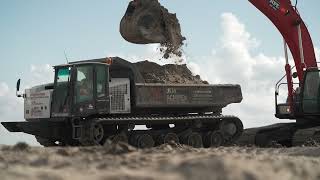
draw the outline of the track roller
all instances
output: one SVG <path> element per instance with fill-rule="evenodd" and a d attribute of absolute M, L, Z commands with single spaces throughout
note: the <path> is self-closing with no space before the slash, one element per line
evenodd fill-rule
<path fill-rule="evenodd" d="M 220 131 L 227 142 L 232 142 L 239 138 L 241 135 L 243 131 L 243 125 L 240 119 L 236 118 L 228 119 L 223 119 L 219 126 L 219 131 Z"/>
<path fill-rule="evenodd" d="M 105 137 L 105 133 L 103 125 L 100 123 L 92 121 L 90 121 L 83 123 L 83 124 L 81 132 L 81 137 L 79 140 L 80 144 L 87 146 L 101 145 L 104 143 Z"/>
<path fill-rule="evenodd" d="M 168 143 L 173 142 L 178 144 L 179 143 L 179 139 L 177 135 L 178 134 L 172 133 L 166 133 L 168 134 L 163 134 L 158 137 L 157 140 L 157 144 L 159 145 Z"/>
<path fill-rule="evenodd" d="M 150 148 L 154 146 L 155 144 L 154 140 L 153 140 L 152 136 L 151 136 L 148 134 L 136 134 L 131 137 L 131 140 L 132 144 L 139 148 Z"/>
<path fill-rule="evenodd" d="M 202 138 L 200 134 L 196 132 L 188 131 L 182 135 L 181 138 L 181 142 L 184 144 L 191 146 L 195 148 L 201 148 L 203 145 Z"/>
<path fill-rule="evenodd" d="M 173 133 L 169 133 L 165 135 L 164 139 L 164 143 L 171 143 L 169 142 L 179 143 L 179 139 L 177 135 L 178 134 Z"/>
<path fill-rule="evenodd" d="M 105 133 L 104 134 L 104 129 L 101 123 L 94 123 L 93 126 L 93 139 L 97 144 L 101 144 L 103 140 Z"/>
<path fill-rule="evenodd" d="M 109 139 L 110 139 L 112 143 L 116 144 L 120 142 L 127 143 L 128 143 L 128 138 L 126 134 L 124 133 L 119 133 L 121 134 L 117 134 L 115 135 L 110 137 Z"/>
<path fill-rule="evenodd" d="M 224 142 L 224 138 L 221 132 L 219 131 L 209 131 L 211 132 L 207 132 L 203 137 L 204 140 L 203 141 L 204 147 L 208 148 L 211 147 L 217 147 L 221 146 Z"/>

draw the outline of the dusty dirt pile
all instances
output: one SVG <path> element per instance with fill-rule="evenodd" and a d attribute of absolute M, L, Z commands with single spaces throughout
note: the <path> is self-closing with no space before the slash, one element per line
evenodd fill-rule
<path fill-rule="evenodd" d="M 136 62 L 135 64 L 147 83 L 155 83 L 176 84 L 208 84 L 208 82 L 202 80 L 199 75 L 194 76 L 192 73 L 185 64 L 181 65 L 171 64 L 164 65 L 162 66 L 156 63 L 147 61 Z"/>
<path fill-rule="evenodd" d="M 196 180 L 200 179 L 225 180 L 265 180 L 276 179 L 287 180 L 320 179 L 320 147 L 305 147 L 269 149 L 262 149 L 251 147 L 224 147 L 213 149 L 196 149 L 181 145 L 163 145 L 151 149 L 139 150 L 126 145 L 109 145 L 112 147 L 83 147 L 61 148 L 53 148 L 31 147 L 20 144 L 16 146 L 0 146 L 0 174 L 1 180 L 26 180 L 30 179 L 34 180 L 41 179 L 53 180 L 88 179 L 94 180 L 111 179 L 175 179 L 179 180 L 185 179 Z"/>
<path fill-rule="evenodd" d="M 123 38 L 129 42 L 133 43 L 140 44 L 161 43 L 162 48 L 159 49 L 164 53 L 163 58 L 168 58 L 173 55 L 180 57 L 182 56 L 181 48 L 186 37 L 182 37 L 180 23 L 175 14 L 171 13 L 164 7 L 160 4 L 158 0 L 135 0 L 130 2 L 124 15 L 120 23 L 120 32 Z"/>

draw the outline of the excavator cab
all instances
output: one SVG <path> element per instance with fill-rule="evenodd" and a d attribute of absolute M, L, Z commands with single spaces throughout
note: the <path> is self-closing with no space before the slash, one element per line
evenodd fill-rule
<path fill-rule="evenodd" d="M 305 115 L 320 115 L 320 70 L 317 68 L 309 68 L 309 69 L 305 71 L 304 81 L 302 91 L 301 98 L 302 102 L 302 110 Z"/>
<path fill-rule="evenodd" d="M 276 90 L 276 112 L 275 116 L 280 119 L 290 119 L 294 120 L 298 118 L 303 119 L 307 117 L 315 117 L 320 116 L 320 69 L 316 68 L 309 68 L 304 71 L 304 75 L 303 82 L 299 84 L 300 83 L 293 83 L 300 86 L 296 89 L 293 101 L 293 108 L 290 107 L 288 100 L 284 103 L 278 103 L 278 98 L 281 85 L 287 85 L 287 83 L 279 83 L 282 79 L 277 83 Z"/>

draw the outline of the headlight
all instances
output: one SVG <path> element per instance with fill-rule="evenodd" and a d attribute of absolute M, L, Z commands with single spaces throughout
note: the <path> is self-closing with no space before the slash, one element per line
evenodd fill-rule
<path fill-rule="evenodd" d="M 290 114 L 291 113 L 290 108 L 290 106 L 288 105 L 278 105 L 278 108 L 279 114 Z"/>

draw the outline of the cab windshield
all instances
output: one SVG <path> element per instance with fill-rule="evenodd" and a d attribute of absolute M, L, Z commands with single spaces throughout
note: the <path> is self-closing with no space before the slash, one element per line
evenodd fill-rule
<path fill-rule="evenodd" d="M 69 67 L 65 67 L 60 69 L 59 68 L 57 75 L 57 83 L 65 83 L 69 82 L 70 78 L 70 69 Z"/>

